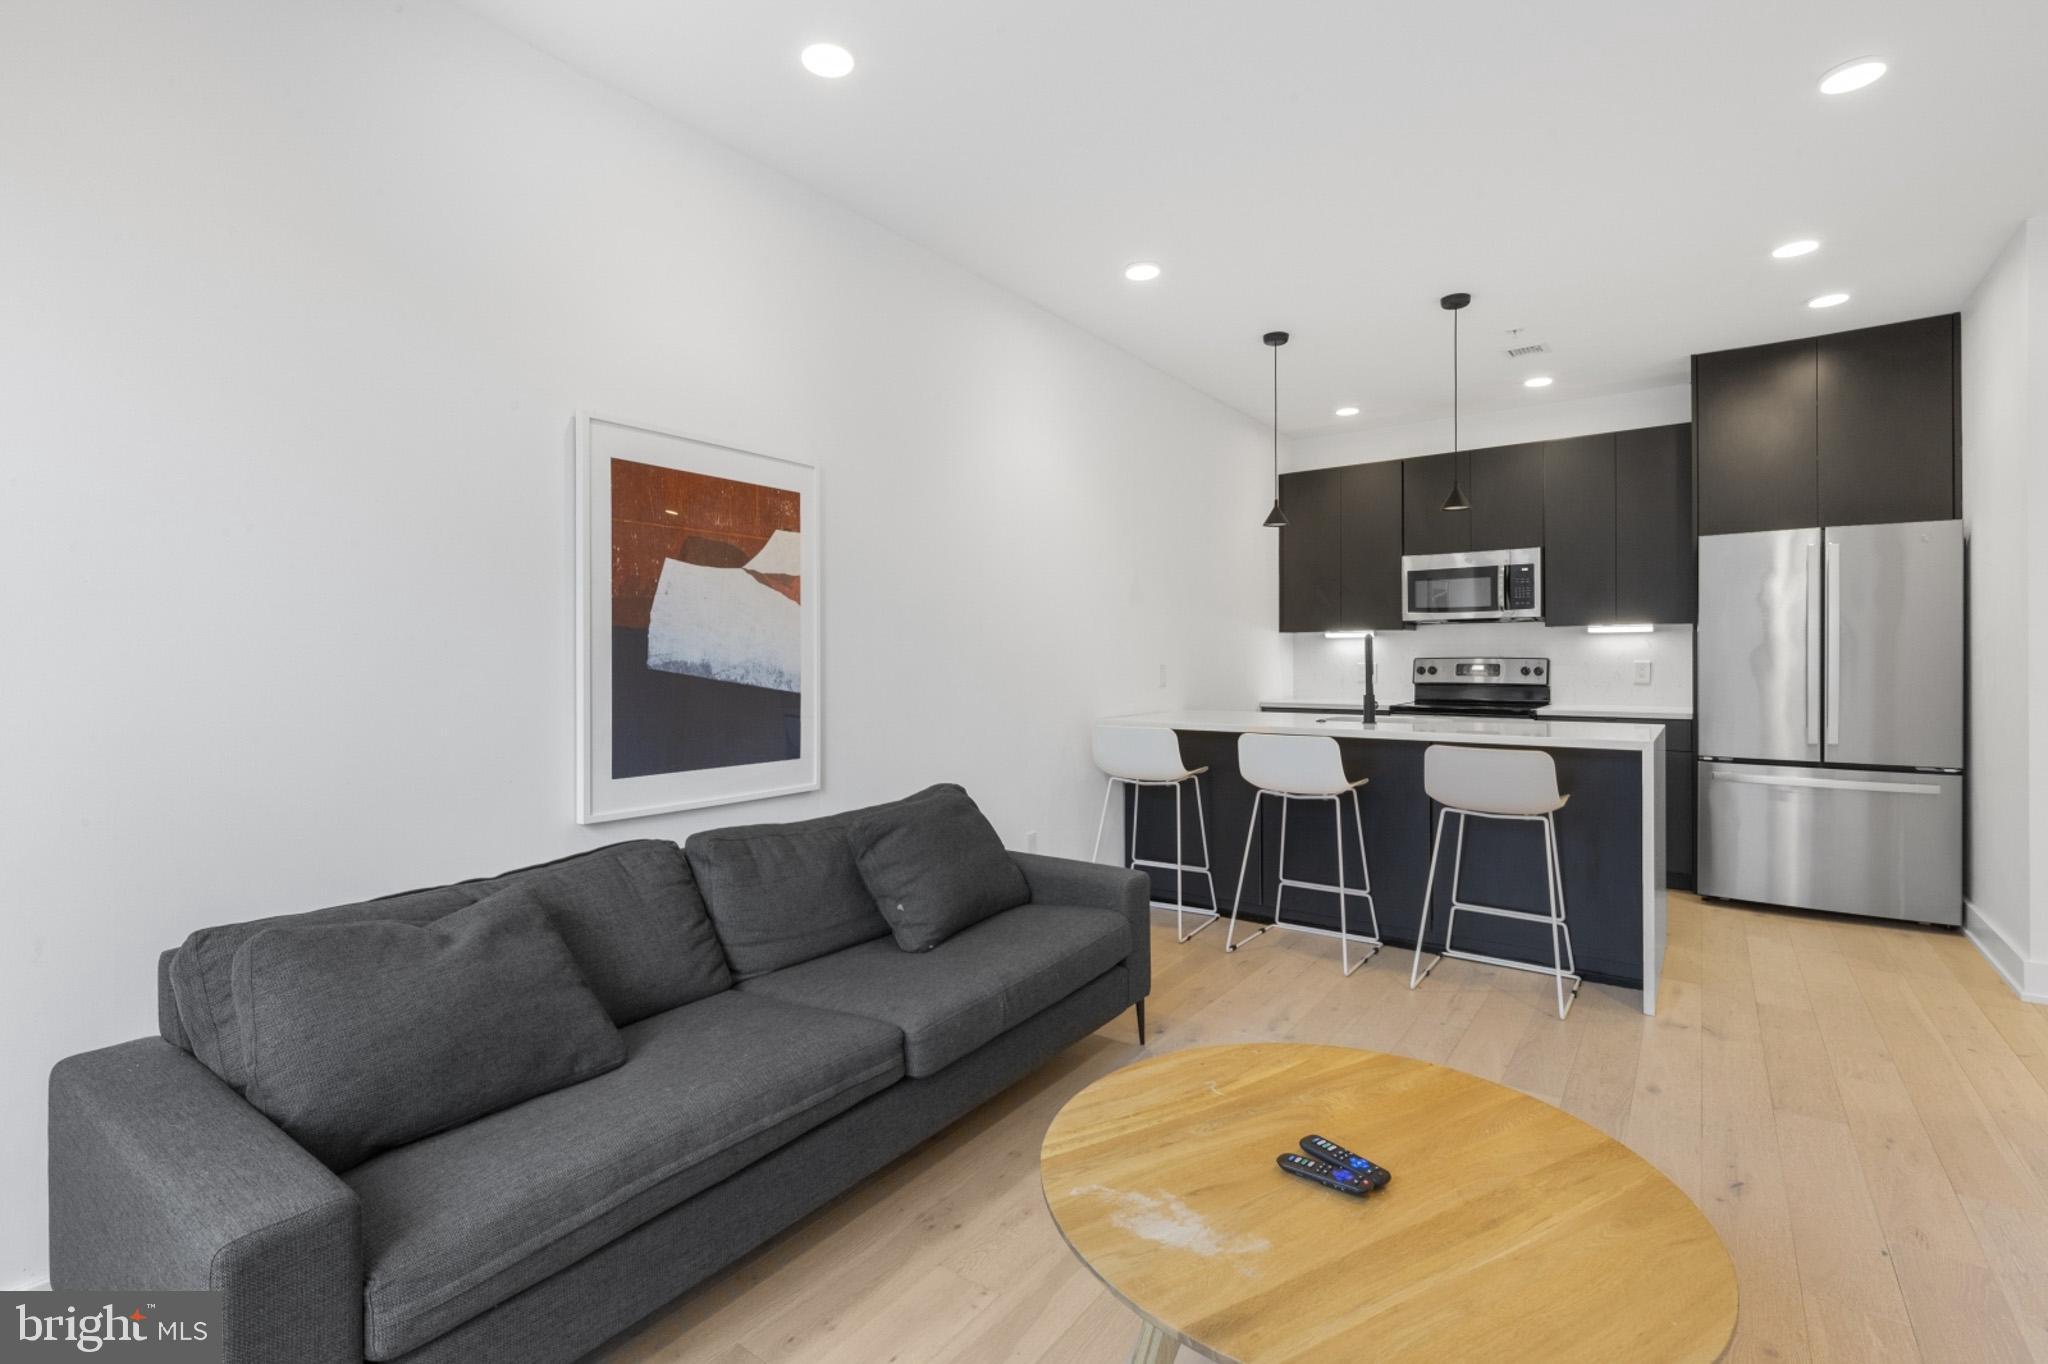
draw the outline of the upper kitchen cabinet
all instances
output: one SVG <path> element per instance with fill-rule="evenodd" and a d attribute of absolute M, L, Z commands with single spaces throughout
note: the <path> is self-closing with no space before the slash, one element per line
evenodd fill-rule
<path fill-rule="evenodd" d="M 1818 526 L 1817 345 L 1806 340 L 1694 356 L 1693 369 L 1696 451 L 1698 466 L 1698 533 L 1704 535 Z"/>
<path fill-rule="evenodd" d="M 1341 503 L 1341 560 L 1339 613 L 1335 629 L 1396 629 L 1402 627 L 1401 562 L 1403 551 L 1403 473 L 1400 461 L 1385 461 L 1344 467 L 1340 472 L 1339 494 Z"/>
<path fill-rule="evenodd" d="M 1464 552 L 1472 548 L 1470 511 L 1446 512 L 1442 507 L 1453 486 L 1454 473 L 1462 483 L 1465 455 L 1441 454 L 1403 460 L 1403 532 L 1406 555 L 1427 555 Z M 1472 491 L 1469 483 L 1464 484 L 1469 499 Z"/>
<path fill-rule="evenodd" d="M 1465 453 L 1465 490 L 1472 506 L 1464 515 L 1470 519 L 1469 548 L 1474 551 L 1502 550 L 1539 547 L 1544 541 L 1543 446 L 1540 442 L 1473 450 Z"/>
<path fill-rule="evenodd" d="M 1821 524 L 1837 526 L 1951 519 L 1959 515 L 1957 480 L 1957 314 L 1821 337 L 1818 343 L 1818 433 Z"/>
<path fill-rule="evenodd" d="M 1689 423 L 1619 432 L 1615 437 L 1615 503 L 1619 512 L 1615 530 L 1616 585 L 1615 620 L 1625 622 L 1679 623 L 1696 619 L 1696 540 L 1693 527 L 1693 431 Z"/>
<path fill-rule="evenodd" d="M 1400 560 L 1402 553 L 1402 466 L 1398 460 L 1285 474 L 1281 478 L 1281 503 L 1290 523 L 1280 530 L 1280 629 L 1287 632 L 1401 627 Z"/>
<path fill-rule="evenodd" d="M 1342 552 L 1342 469 L 1330 468 L 1286 474 L 1280 477 L 1280 503 L 1289 523 L 1279 530 L 1280 629 L 1285 632 L 1336 629 L 1341 604 Z"/>
<path fill-rule="evenodd" d="M 1543 455 L 1545 622 L 1553 627 L 1622 623 L 1685 624 L 1693 620 L 1695 540 L 1692 527 L 1692 475 L 1690 427 L 1682 424 L 1546 442 Z"/>
<path fill-rule="evenodd" d="M 1617 523 L 1616 436 L 1611 433 L 1546 442 L 1543 459 L 1544 567 L 1544 620 L 1555 627 L 1616 622 L 1616 537 Z"/>
<path fill-rule="evenodd" d="M 1698 531 L 1702 535 L 1805 527 L 1951 519 L 1959 514 L 1957 447 L 1957 315 L 1947 315 L 1793 342 L 1694 356 Z"/>

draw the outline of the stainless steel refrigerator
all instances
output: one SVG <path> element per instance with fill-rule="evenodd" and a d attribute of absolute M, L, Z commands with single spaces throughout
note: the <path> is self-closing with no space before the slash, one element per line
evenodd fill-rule
<path fill-rule="evenodd" d="M 1696 633 L 1699 847 L 1697 888 L 1704 895 L 1845 913 L 1952 925 L 1961 923 L 1964 820 L 1964 543 L 1960 521 L 1942 521 L 1706 536 L 1699 541 L 1699 617 Z"/>

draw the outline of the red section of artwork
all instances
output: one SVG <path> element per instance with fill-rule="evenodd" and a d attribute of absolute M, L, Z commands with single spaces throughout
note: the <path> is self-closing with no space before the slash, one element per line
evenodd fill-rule
<path fill-rule="evenodd" d="M 617 459 L 610 460 L 612 524 L 612 617 L 614 626 L 646 629 L 663 562 L 671 558 L 713 567 L 744 567 L 778 530 L 800 532 L 798 492 Z M 800 601 L 800 579 L 785 575 L 756 575 L 762 582 Z"/>

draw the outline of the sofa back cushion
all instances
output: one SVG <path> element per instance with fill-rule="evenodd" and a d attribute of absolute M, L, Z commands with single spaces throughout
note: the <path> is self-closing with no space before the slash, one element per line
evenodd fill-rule
<path fill-rule="evenodd" d="M 994 829 L 962 787 L 948 784 L 931 788 L 908 800 L 852 815 L 848 822 L 848 837 L 858 869 L 900 948 L 913 952 L 927 952 L 963 929 L 1031 900 L 1030 887 Z"/>
<path fill-rule="evenodd" d="M 846 836 L 847 814 L 796 822 L 740 826 L 695 833 L 684 847 L 734 975 L 743 980 L 883 936 L 890 931 L 861 878 Z"/>
<path fill-rule="evenodd" d="M 167 981 L 177 1028 L 163 1027 L 165 1039 L 182 1046 L 238 1091 L 246 1089 L 247 1071 L 229 975 L 235 954 L 255 934 L 273 927 L 375 922 L 426 925 L 514 886 L 531 891 L 613 1023 L 621 1026 L 730 988 L 732 979 L 686 858 L 673 842 L 638 839 L 492 877 L 304 913 L 207 928 L 193 932 L 171 958 Z"/>
<path fill-rule="evenodd" d="M 534 889 L 514 886 L 423 925 L 384 920 L 274 927 L 252 934 L 234 953 L 231 972 L 235 1017 L 248 1070 L 246 1098 L 310 1153 L 334 1170 L 610 1070 L 626 1058 L 622 1037 L 587 984 Z"/>

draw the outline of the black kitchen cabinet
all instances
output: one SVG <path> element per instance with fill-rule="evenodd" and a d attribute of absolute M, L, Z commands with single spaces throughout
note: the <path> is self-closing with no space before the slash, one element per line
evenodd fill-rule
<path fill-rule="evenodd" d="M 1400 461 L 1386 461 L 1344 467 L 1340 472 L 1341 541 L 1339 606 L 1334 629 L 1394 629 L 1402 626 L 1401 558 L 1403 553 L 1403 475 Z"/>
<path fill-rule="evenodd" d="M 1544 601 L 1546 624 L 1557 626 L 1600 624 L 1617 621 L 1617 517 L 1616 436 L 1611 433 L 1546 442 L 1543 453 Z"/>
<path fill-rule="evenodd" d="M 1952 314 L 1785 343 L 1695 356 L 1693 361 L 1699 534 L 1946 519 L 1960 515 L 1957 415 L 1958 316 Z"/>
<path fill-rule="evenodd" d="M 1665 768 L 1664 813 L 1666 848 L 1666 887 L 1687 890 L 1694 889 L 1696 873 L 1696 761 L 1693 720 L 1661 721 L 1665 729 Z M 1637 716 L 1570 716 L 1574 722 L 1644 724 Z"/>
<path fill-rule="evenodd" d="M 1666 884 L 1668 888 L 1694 890 L 1696 883 L 1696 759 L 1692 752 L 1666 749 Z"/>
<path fill-rule="evenodd" d="M 1819 523 L 1832 526 L 1951 519 L 1959 515 L 1957 480 L 1957 314 L 1821 337 L 1817 353 Z"/>
<path fill-rule="evenodd" d="M 1451 492 L 1455 472 L 1464 469 L 1464 455 L 1446 454 L 1410 458 L 1403 462 L 1403 524 L 1404 552 L 1410 556 L 1465 552 L 1471 548 L 1471 512 L 1445 512 L 1442 505 Z M 1459 480 L 1470 498 L 1472 489 L 1459 473 Z"/>
<path fill-rule="evenodd" d="M 1689 623 L 1695 619 L 1697 543 L 1693 527 L 1693 458 L 1691 425 L 1680 424 L 1620 432 L 1615 437 L 1615 592 L 1613 619 L 1620 622 Z"/>
<path fill-rule="evenodd" d="M 1693 371 L 1699 535 L 1809 527 L 1820 524 L 1818 463 L 1817 342 L 1805 340 L 1694 356 Z"/>
<path fill-rule="evenodd" d="M 1463 454 L 1465 475 L 1464 488 L 1471 504 L 1469 512 L 1448 514 L 1468 517 L 1470 551 L 1505 550 L 1538 547 L 1544 543 L 1543 446 L 1540 442 L 1472 450 Z"/>
<path fill-rule="evenodd" d="M 1691 428 L 1683 424 L 1546 442 L 1543 468 L 1545 621 L 1554 627 L 1624 622 L 1665 624 L 1693 621 L 1696 542 L 1692 531 Z"/>
<path fill-rule="evenodd" d="M 1310 631 L 1336 628 L 1341 606 L 1342 559 L 1342 498 L 1343 468 L 1328 468 L 1281 475 L 1280 501 L 1289 523 L 1279 531 L 1280 630 L 1285 631 Z"/>

